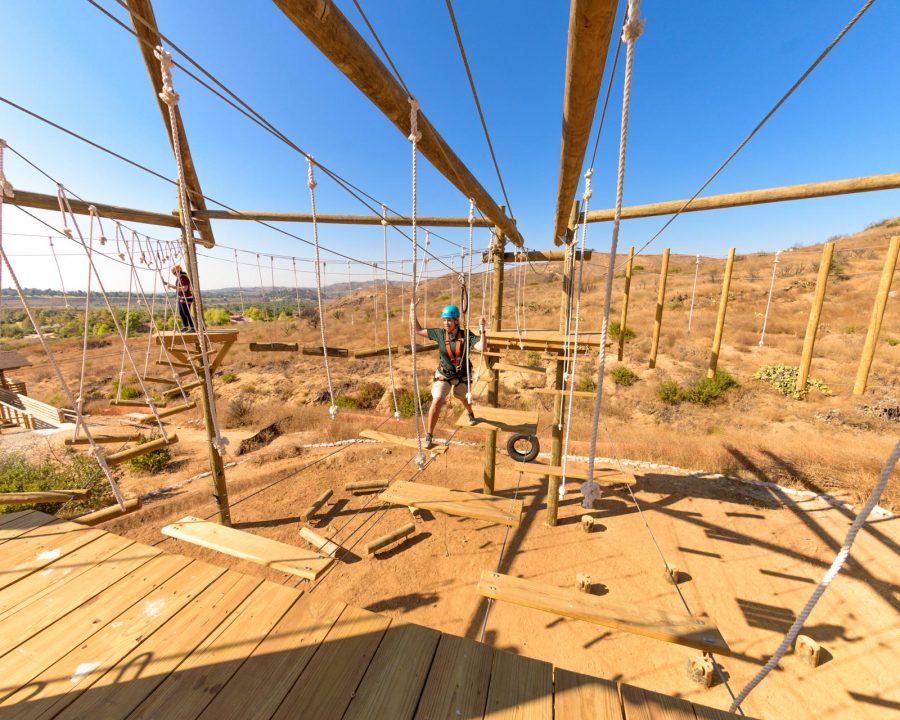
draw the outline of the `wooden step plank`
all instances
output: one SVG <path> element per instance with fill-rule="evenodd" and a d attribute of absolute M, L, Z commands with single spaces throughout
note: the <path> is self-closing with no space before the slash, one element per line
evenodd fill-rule
<path fill-rule="evenodd" d="M 134 498 L 126 498 L 124 504 L 124 511 L 118 503 L 113 505 L 91 512 L 73 518 L 73 522 L 81 525 L 94 526 L 106 521 L 117 518 L 135 511 L 141 508 L 141 499 L 136 497 Z"/>
<path fill-rule="evenodd" d="M 620 469 L 610 465 L 599 466 L 595 465 L 594 472 L 594 481 L 599 485 L 636 485 L 636 480 L 633 472 L 627 469 Z M 558 477 L 563 477 L 563 466 L 554 466 L 537 463 L 517 463 L 514 468 L 520 472 L 531 475 L 536 475 Z M 572 464 L 567 464 L 565 475 L 568 479 L 587 481 L 587 474 L 585 466 L 576 466 Z"/>
<path fill-rule="evenodd" d="M 269 633 L 289 608 L 301 596 L 296 590 L 265 581 L 255 589 L 238 608 L 205 639 L 141 704 L 129 717 L 133 720 L 156 718 L 171 720 L 194 720 L 204 709 L 211 699 L 231 678 L 252 652 Z"/>
<path fill-rule="evenodd" d="M 64 503 L 73 498 L 85 499 L 90 496 L 90 489 L 74 489 L 67 490 L 54 490 L 0 493 L 0 506 L 5 506 L 27 504 L 56 503 Z"/>
<path fill-rule="evenodd" d="M 299 347 L 298 343 L 284 343 L 274 342 L 270 343 L 250 342 L 249 347 L 251 352 L 299 352 Z"/>
<path fill-rule="evenodd" d="M 375 440 L 380 442 L 392 444 L 414 449 L 418 450 L 418 444 L 414 438 L 407 438 L 396 435 L 373 430 L 366 429 L 359 433 L 360 437 Z M 446 445 L 442 444 L 438 444 L 429 450 L 425 449 L 423 444 L 423 450 L 435 455 L 444 453 L 448 449 Z"/>
<path fill-rule="evenodd" d="M 623 720 L 624 716 L 617 683 L 613 681 L 586 675 L 556 667 L 555 672 L 555 710 L 557 718 L 590 718 L 598 720 Z"/>
<path fill-rule="evenodd" d="M 114 407 L 149 407 L 149 401 L 146 399 L 123 399 L 121 400 L 111 400 L 109 404 Z M 165 401 L 155 401 L 154 403 L 156 408 L 165 408 L 167 404 Z"/>
<path fill-rule="evenodd" d="M 399 350 L 398 345 L 393 346 L 375 347 L 356 350 L 353 353 L 354 357 L 359 358 L 365 358 L 379 356 L 386 356 L 390 354 L 398 354 Z"/>
<path fill-rule="evenodd" d="M 622 606 L 609 603 L 602 598 L 571 589 L 554 587 L 489 571 L 483 571 L 476 590 L 480 595 L 564 616 L 676 644 L 730 656 L 731 651 L 718 629 L 712 622 L 701 618 L 679 613 L 673 613 L 630 605 Z"/>
<path fill-rule="evenodd" d="M 553 664 L 518 655 L 505 651 L 497 651 L 494 655 L 491 673 L 491 678 L 484 720 L 553 720 Z"/>
<path fill-rule="evenodd" d="M 315 346 L 303 346 L 301 349 L 301 354 L 315 356 L 324 356 L 326 349 L 328 357 L 339 357 L 344 358 L 350 356 L 350 350 L 346 348 Z"/>
<path fill-rule="evenodd" d="M 188 516 L 175 523 L 162 528 L 162 533 L 168 536 L 254 562 L 281 572 L 292 574 L 313 581 L 334 562 L 333 558 L 323 556 L 308 550 L 299 548 L 197 518 Z"/>
<path fill-rule="evenodd" d="M 460 427 L 470 427 L 485 430 L 497 430 L 534 436 L 537 432 L 538 411 L 522 411 L 503 408 L 495 408 L 487 406 L 472 406 L 476 417 L 475 423 L 470 423 L 466 412 L 462 413 L 455 423 Z"/>
<path fill-rule="evenodd" d="M 303 720 L 331 720 L 342 717 L 371 661 L 391 620 L 384 616 L 348 606 L 344 610 L 295 684 L 271 720 L 293 720 L 298 717 L 298 709 L 302 708 Z"/>
<path fill-rule="evenodd" d="M 665 695 L 622 683 L 620 687 L 624 711 L 626 720 L 696 720 L 691 704 L 686 700 Z"/>
<path fill-rule="evenodd" d="M 396 481 L 378 497 L 384 501 L 399 505 L 403 505 L 510 526 L 518 526 L 523 506 L 522 501 L 479 493 L 453 490 L 446 488 L 405 481 Z"/>
<path fill-rule="evenodd" d="M 456 720 L 460 718 L 482 718 L 485 709 L 490 680 L 493 652 L 491 647 L 466 638 L 443 634 L 441 638 L 425 684 L 414 720 Z"/>
<path fill-rule="evenodd" d="M 147 382 L 157 384 L 162 384 L 175 385 L 176 381 L 171 377 L 167 378 L 158 376 L 145 376 L 142 378 L 145 383 Z"/>
<path fill-rule="evenodd" d="M 106 456 L 105 459 L 108 465 L 115 466 L 137 457 L 145 455 L 165 447 L 176 444 L 178 440 L 177 434 L 173 434 L 166 437 L 160 437 L 124 450 Z"/>
<path fill-rule="evenodd" d="M 561 395 L 567 397 L 572 396 L 578 398 L 596 398 L 596 392 L 586 391 L 572 391 L 563 389 L 559 390 L 551 388 L 534 388 L 529 391 L 535 394 L 553 396 L 557 396 Z"/>
<path fill-rule="evenodd" d="M 529 374 L 546 375 L 546 370 L 542 368 L 536 368 L 526 365 L 515 364 L 506 362 L 496 362 L 490 367 L 493 370 L 524 373 Z"/>
<path fill-rule="evenodd" d="M 573 346 L 575 342 L 575 335 L 567 336 L 559 331 L 547 330 L 529 330 L 520 334 L 514 331 L 501 331 L 489 330 L 485 333 L 488 347 L 492 348 L 521 349 L 562 349 Z M 578 344 L 580 349 L 589 348 L 595 349 L 599 347 L 601 332 L 578 332 Z"/>
<path fill-rule="evenodd" d="M 179 643 L 187 643 L 192 633 L 201 633 L 223 617 L 222 611 L 240 600 L 230 600 L 227 571 L 204 563 L 193 563 L 148 594 L 139 602 L 128 608 L 42 672 L 40 688 L 23 688 L 20 693 L 30 692 L 18 720 L 35 720 L 52 717 L 101 717 L 107 720 L 122 716 L 117 712 L 126 701 L 138 696 L 131 709 L 167 676 L 161 667 L 181 662 L 185 656 Z M 199 602 L 200 597 L 208 599 L 203 610 L 182 615 L 191 604 Z M 87 715 L 84 705 L 73 706 L 86 695 L 91 696 L 88 703 L 93 712 Z M 103 691 L 110 686 L 114 688 L 116 705 L 109 708 L 109 691 Z M 178 624 L 181 637 L 171 631 Z M 239 597 L 246 598 L 246 591 Z M 128 682 L 139 678 L 140 682 Z"/>
<path fill-rule="evenodd" d="M 201 380 L 197 380 L 177 387 L 171 388 L 163 391 L 162 395 L 170 399 L 182 394 L 190 392 L 190 391 L 199 387 L 205 383 Z"/>
<path fill-rule="evenodd" d="M 198 720 L 245 720 L 249 718 L 270 718 L 310 661 L 346 606 L 338 601 L 314 602 L 307 596 L 299 599 L 254 651 L 228 683 L 216 696 Z M 264 684 L 266 692 L 260 693 L 259 688 Z"/>
<path fill-rule="evenodd" d="M 373 718 L 390 718 L 394 720 L 412 720 L 441 635 L 438 631 L 409 623 L 394 621 L 387 631 L 347 711 L 341 720 L 369 720 Z"/>
<path fill-rule="evenodd" d="M 24 687 L 44 670 L 71 651 L 123 612 L 168 580 L 191 562 L 188 558 L 164 555 L 159 551 L 149 548 L 157 554 L 141 567 L 123 578 L 110 589 L 111 594 L 106 602 L 83 605 L 66 618 L 64 633 L 57 624 L 51 626 L 16 648 L 14 653 L 9 653 L 0 658 L 0 674 L 6 688 Z"/>
<path fill-rule="evenodd" d="M 95 443 L 102 444 L 108 444 L 134 442 L 144 436 L 140 433 L 129 433 L 120 435 L 110 434 L 91 434 Z M 76 438 L 66 438 L 64 442 L 68 446 L 77 446 L 90 445 L 89 439 L 82 435 Z"/>
<path fill-rule="evenodd" d="M 159 418 L 163 419 L 182 412 L 192 409 L 196 407 L 196 402 L 192 401 L 187 403 L 163 410 L 157 413 Z M 153 413 L 140 415 L 134 419 L 141 424 L 153 424 L 157 421 Z"/>

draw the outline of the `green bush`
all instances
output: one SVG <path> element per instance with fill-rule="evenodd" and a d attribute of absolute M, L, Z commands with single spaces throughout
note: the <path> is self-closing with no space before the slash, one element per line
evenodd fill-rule
<path fill-rule="evenodd" d="M 811 389 L 815 389 L 827 397 L 832 394 L 827 385 L 819 379 L 807 378 L 806 388 L 798 389 L 797 385 L 799 377 L 799 367 L 780 364 L 775 365 L 765 365 L 761 367 L 753 374 L 752 379 L 767 382 L 782 394 L 793 399 L 805 399 Z"/>
<path fill-rule="evenodd" d="M 349 395 L 344 394 L 335 395 L 335 405 L 342 409 L 359 409 L 356 399 Z"/>
<path fill-rule="evenodd" d="M 404 390 L 398 393 L 397 400 L 398 409 L 402 417 L 413 417 L 415 414 L 415 403 L 414 401 L 415 395 L 413 390 Z M 430 399 L 430 388 L 424 389 L 420 388 L 420 397 L 422 406 L 424 411 Z"/>
<path fill-rule="evenodd" d="M 230 313 L 224 308 L 209 308 L 204 311 L 204 320 L 207 325 L 218 326 L 226 325 L 230 324 Z"/>
<path fill-rule="evenodd" d="M 609 335 L 613 338 L 619 338 L 622 333 L 621 325 L 619 321 L 612 321 L 609 326 Z M 632 329 L 626 326 L 624 332 L 624 337 L 626 341 L 634 338 L 636 334 Z"/>
<path fill-rule="evenodd" d="M 132 386 L 124 386 L 121 391 L 121 399 L 135 399 L 141 396 L 141 393 L 139 389 Z"/>
<path fill-rule="evenodd" d="M 221 375 L 221 380 L 223 384 L 229 384 L 234 382 L 238 380 L 238 376 L 234 373 L 230 372 L 226 372 Z"/>
<path fill-rule="evenodd" d="M 886 341 L 889 346 L 897 346 L 900 342 L 897 338 L 892 337 L 888 337 Z"/>
<path fill-rule="evenodd" d="M 539 368 L 541 365 L 541 354 L 535 351 L 532 351 L 527 354 L 527 365 L 532 368 Z"/>
<path fill-rule="evenodd" d="M 112 495 L 105 476 L 94 458 L 88 455 L 67 454 L 57 461 L 46 459 L 36 461 L 30 460 L 23 454 L 18 452 L 0 453 L 0 492 L 15 492 L 85 488 L 91 490 L 91 498 L 86 501 L 74 501 L 66 504 L 67 510 L 78 511 L 98 508 L 112 503 Z M 50 513 L 56 512 L 63 503 L 20 506 L 0 506 L 0 514 L 29 509 Z"/>
<path fill-rule="evenodd" d="M 596 392 L 596 383 L 594 377 L 589 375 L 589 376 L 583 378 L 576 383 L 575 390 L 581 392 Z"/>
<path fill-rule="evenodd" d="M 675 405 L 680 403 L 683 399 L 680 386 L 674 381 L 663 381 L 657 388 L 656 394 L 659 399 L 666 404 Z"/>
<path fill-rule="evenodd" d="M 171 460 L 171 452 L 167 447 L 163 447 L 132 459 L 128 461 L 131 468 L 136 471 L 152 474 L 156 474 L 164 471 Z M 151 440 L 143 436 L 137 441 L 137 445 L 145 444 Z"/>
<path fill-rule="evenodd" d="M 662 402 L 673 405 L 682 402 L 690 402 L 709 406 L 719 399 L 726 391 L 739 385 L 735 378 L 725 371 L 717 370 L 713 379 L 703 377 L 686 386 L 681 386 L 675 381 L 664 381 L 657 387 L 657 396 Z"/>
<path fill-rule="evenodd" d="M 639 379 L 637 374 L 635 373 L 626 366 L 622 365 L 612 370 L 611 375 L 613 380 L 617 385 L 628 386 L 632 385 Z"/>

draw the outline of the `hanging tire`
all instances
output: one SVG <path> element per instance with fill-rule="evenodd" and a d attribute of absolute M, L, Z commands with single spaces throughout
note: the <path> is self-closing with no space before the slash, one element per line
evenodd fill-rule
<path fill-rule="evenodd" d="M 516 434 L 512 434 L 509 438 L 507 444 L 507 454 L 516 462 L 532 462 L 538 455 L 540 450 L 538 438 L 532 435 Z M 527 451 L 523 451 L 521 447 L 527 443 L 528 445 Z"/>

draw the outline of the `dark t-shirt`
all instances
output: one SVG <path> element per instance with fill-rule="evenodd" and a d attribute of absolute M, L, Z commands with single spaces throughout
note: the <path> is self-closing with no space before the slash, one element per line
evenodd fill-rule
<path fill-rule="evenodd" d="M 178 277 L 176 283 L 177 291 L 177 295 L 179 302 L 187 303 L 193 301 L 193 294 L 191 289 L 191 285 L 189 277 L 186 272 L 181 272 Z"/>
<path fill-rule="evenodd" d="M 443 328 L 430 328 L 426 330 L 430 339 L 437 342 L 440 358 L 438 372 L 447 379 L 451 379 L 455 376 L 466 379 L 468 371 L 471 367 L 471 348 L 481 339 L 470 330 L 466 331 L 469 345 L 469 363 L 467 368 L 464 357 L 458 374 L 454 367 L 447 349 Z M 457 342 L 456 338 L 463 329 L 459 329 L 450 339 L 452 348 L 455 354 Z M 460 353 L 465 353 L 465 346 L 460 343 Z"/>

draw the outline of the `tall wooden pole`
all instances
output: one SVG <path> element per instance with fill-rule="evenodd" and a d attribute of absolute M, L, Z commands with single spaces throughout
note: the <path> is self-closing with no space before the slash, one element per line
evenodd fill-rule
<path fill-rule="evenodd" d="M 871 317 L 866 339 L 856 377 L 853 394 L 860 395 L 865 392 L 868 377 L 874 357 L 877 342 L 881 327 L 900 250 L 900 235 L 891 238 Z"/>
<path fill-rule="evenodd" d="M 564 262 L 560 314 L 560 333 L 567 334 L 570 330 L 569 325 L 574 291 L 575 265 L 577 252 L 574 243 L 579 213 L 579 202 L 575 201 L 572 206 L 569 226 L 566 233 L 566 256 Z M 566 358 L 558 356 L 555 362 L 554 375 L 554 388 L 557 392 L 554 397 L 553 416 L 551 431 L 551 466 L 561 466 L 563 439 L 567 408 L 567 399 L 565 395 L 564 372 Z M 546 524 L 551 527 L 557 524 L 560 476 L 548 476 L 548 490 Z"/>
<path fill-rule="evenodd" d="M 630 296 L 630 288 L 633 271 L 634 245 L 629 248 L 625 274 L 625 282 L 623 296 L 623 304 L 620 323 L 620 329 L 617 360 L 622 361 L 624 356 L 624 348 L 628 308 Z"/>
<path fill-rule="evenodd" d="M 796 389 L 801 392 L 805 390 L 809 374 L 816 336 L 827 286 L 828 277 L 830 272 L 835 242 L 831 241 L 824 244 L 821 262 L 816 283 L 814 300 L 810 312 L 803 347 Z"/>
<path fill-rule="evenodd" d="M 665 292 L 669 259 L 670 253 L 670 249 L 666 248 L 663 252 L 660 273 L 654 327 L 650 354 L 649 367 L 655 369 L 660 336 L 665 297 Z"/>
<path fill-rule="evenodd" d="M 735 248 L 729 249 L 723 280 L 716 325 L 707 374 L 708 379 L 713 379 L 716 373 L 724 327 L 735 255 Z"/>
<path fill-rule="evenodd" d="M 492 330 L 500 330 L 502 325 L 504 267 L 504 254 L 506 239 L 500 228 L 496 226 L 491 246 L 491 250 L 494 260 L 490 326 Z M 483 490 L 485 494 L 493 494 L 495 485 L 495 477 L 497 442 L 497 430 L 493 429 L 487 432 L 485 443 L 485 455 L 483 481 Z M 492 368 L 491 378 L 488 384 L 488 395 L 487 402 L 490 407 L 497 407 L 499 396 L 499 371 Z"/>

